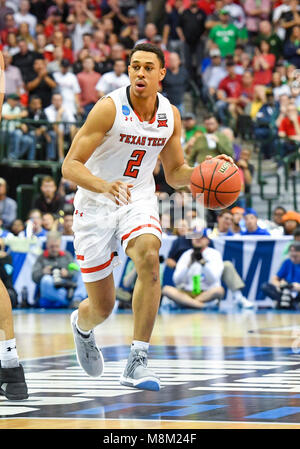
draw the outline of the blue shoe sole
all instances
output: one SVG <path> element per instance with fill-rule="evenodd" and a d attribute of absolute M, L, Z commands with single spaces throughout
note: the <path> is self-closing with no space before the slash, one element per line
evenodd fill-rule
<path fill-rule="evenodd" d="M 158 391 L 160 390 L 160 386 L 157 382 L 151 381 L 144 381 L 146 382 L 142 382 L 136 385 L 135 384 L 135 389 L 136 388 L 153 391 Z"/>

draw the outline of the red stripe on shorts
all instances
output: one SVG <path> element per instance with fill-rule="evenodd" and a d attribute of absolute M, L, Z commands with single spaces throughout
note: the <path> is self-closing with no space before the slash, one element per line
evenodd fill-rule
<path fill-rule="evenodd" d="M 110 265 L 113 259 L 117 254 L 117 252 L 112 252 L 109 260 L 103 264 L 94 267 L 88 268 L 81 268 L 81 272 L 84 273 L 91 273 L 99 271 L 104 269 Z"/>
<path fill-rule="evenodd" d="M 162 233 L 161 229 L 156 226 L 152 224 L 146 224 L 139 226 L 136 228 L 135 228 L 127 234 L 125 235 L 121 238 L 122 242 L 128 238 L 132 233 L 137 231 L 143 228 L 148 227 L 152 227 L 159 231 L 161 233 Z"/>
<path fill-rule="evenodd" d="M 160 221 L 155 217 L 154 216 L 150 216 L 150 218 L 158 222 L 160 226 Z"/>

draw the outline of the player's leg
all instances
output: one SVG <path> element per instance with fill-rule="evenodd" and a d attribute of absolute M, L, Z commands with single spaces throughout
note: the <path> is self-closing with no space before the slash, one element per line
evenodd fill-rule
<path fill-rule="evenodd" d="M 147 368 L 147 353 L 151 336 L 159 306 L 161 292 L 159 272 L 159 249 L 161 244 L 159 239 L 155 235 L 149 234 L 143 234 L 129 241 L 126 251 L 127 255 L 133 260 L 137 274 L 137 278 L 133 293 L 132 304 L 134 323 L 133 343 L 127 364 L 121 380 L 121 384 L 143 389 L 159 390 L 160 386 L 160 382 L 158 377 L 153 372 Z"/>
<path fill-rule="evenodd" d="M 28 395 L 27 386 L 25 381 L 23 367 L 19 362 L 14 335 L 14 330 L 11 303 L 6 289 L 1 280 L 0 281 L 0 363 L 0 395 L 4 395 L 7 399 L 18 400 L 27 399 Z"/>
<path fill-rule="evenodd" d="M 93 328 L 103 322 L 111 313 L 114 307 L 115 301 L 115 289 L 113 275 L 111 274 L 105 278 L 94 282 L 86 282 L 85 285 L 88 297 L 79 304 L 79 309 L 74 311 L 71 315 L 71 322 L 78 361 L 80 365 L 85 371 L 89 375 L 93 377 L 98 377 L 103 373 L 104 363 L 102 354 L 96 343 Z"/>

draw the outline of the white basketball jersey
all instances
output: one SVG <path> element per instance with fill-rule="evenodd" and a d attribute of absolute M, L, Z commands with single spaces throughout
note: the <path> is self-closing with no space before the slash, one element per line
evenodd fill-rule
<path fill-rule="evenodd" d="M 109 182 L 120 180 L 135 185 L 131 190 L 132 201 L 142 198 L 146 198 L 153 195 L 155 191 L 153 172 L 159 154 L 174 131 L 174 117 L 171 104 L 164 96 L 158 93 L 158 105 L 156 115 L 150 122 L 142 121 L 134 110 L 129 95 L 130 85 L 116 90 L 107 95 L 115 102 L 116 114 L 113 126 L 106 134 L 101 144 L 96 149 L 85 165 L 94 175 Z M 87 196 L 95 200 L 101 201 L 105 198 L 100 194 L 78 187 L 77 197 Z"/>

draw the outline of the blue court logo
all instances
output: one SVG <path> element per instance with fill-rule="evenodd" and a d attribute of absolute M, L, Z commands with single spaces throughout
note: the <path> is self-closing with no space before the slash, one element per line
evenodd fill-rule
<path fill-rule="evenodd" d="M 130 115 L 130 110 L 128 106 L 124 105 L 122 107 L 122 112 L 125 116 Z"/>

